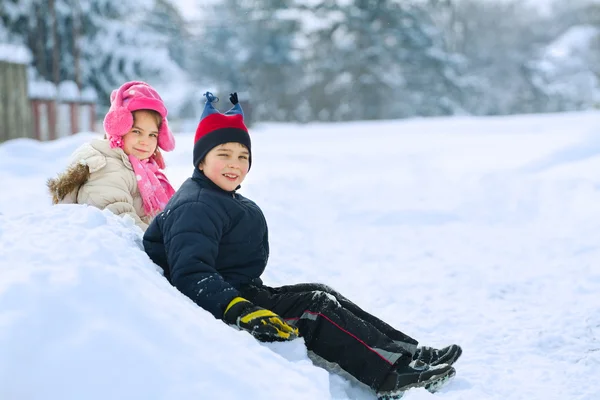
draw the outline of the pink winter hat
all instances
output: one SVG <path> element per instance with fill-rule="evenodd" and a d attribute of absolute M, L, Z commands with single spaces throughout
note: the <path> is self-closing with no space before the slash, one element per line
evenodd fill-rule
<path fill-rule="evenodd" d="M 118 90 L 113 90 L 110 97 L 111 105 L 109 110 L 104 119 L 103 125 L 112 147 L 122 147 L 122 138 L 133 126 L 134 121 L 132 112 L 138 110 L 147 109 L 157 111 L 162 117 L 163 121 L 159 130 L 158 141 L 158 146 L 165 151 L 170 151 L 174 149 L 175 145 L 175 140 L 173 135 L 168 126 L 167 115 L 167 110 L 161 98 L 155 89 L 145 82 L 139 81 L 133 81 L 123 84 Z"/>

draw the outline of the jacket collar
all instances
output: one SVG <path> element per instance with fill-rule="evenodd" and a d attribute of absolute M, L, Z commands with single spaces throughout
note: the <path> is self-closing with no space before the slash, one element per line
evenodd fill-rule
<path fill-rule="evenodd" d="M 122 148 L 111 148 L 108 140 L 104 139 L 94 139 L 90 144 L 93 148 L 102 154 L 106 157 L 116 158 L 121 160 L 125 166 L 127 168 L 133 171 L 133 167 L 130 162 L 129 157 Z"/>
<path fill-rule="evenodd" d="M 200 184 L 202 187 L 217 191 L 226 194 L 236 194 L 234 193 L 242 187 L 239 184 L 238 187 L 232 191 L 227 191 L 221 188 L 212 181 L 201 171 L 197 168 L 195 168 L 191 179 Z"/>

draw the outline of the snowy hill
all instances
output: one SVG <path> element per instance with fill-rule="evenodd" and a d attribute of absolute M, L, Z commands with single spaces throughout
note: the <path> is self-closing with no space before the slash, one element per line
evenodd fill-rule
<path fill-rule="evenodd" d="M 316 369 L 307 361 L 290 362 L 259 344 L 248 335 L 215 322 L 214 318 L 171 287 L 144 253 L 137 228 L 131 223 L 109 213 L 82 206 L 58 206 L 47 210 L 14 218 L 0 218 L 0 229 L 3 238 L 0 301 L 1 322 L 0 345 L 3 361 L 0 365 L 0 399 L 118 399 L 122 398 L 161 399 L 221 398 L 225 399 L 270 398 L 273 388 L 273 377 L 277 376 L 277 384 L 293 391 L 291 398 L 325 398 L 328 394 L 328 380 L 325 371 Z M 306 356 L 304 347 L 299 341 L 284 352 Z M 265 373 L 258 376 L 256 369 Z"/>
<path fill-rule="evenodd" d="M 269 285 L 316 281 L 331 285 L 367 309 L 430 346 L 460 343 L 465 350 L 453 382 L 435 395 L 415 389 L 405 395 L 406 400 L 443 399 L 567 399 L 590 400 L 600 398 L 600 320 L 600 112 L 556 115 L 497 118 L 456 118 L 340 124 L 266 125 L 253 129 L 253 167 L 241 191 L 261 205 L 269 222 L 272 254 L 264 278 Z M 361 385 L 313 365 L 300 339 L 291 343 L 264 345 L 216 320 L 168 284 L 142 250 L 140 232 L 131 221 L 85 206 L 50 206 L 43 182 L 64 167 L 70 152 L 93 135 L 82 134 L 48 144 L 19 139 L 0 146 L 0 267 L 0 399 L 337 399 L 374 400 L 374 394 Z M 169 177 L 177 187 L 191 172 L 192 134 L 178 134 L 178 149 L 167 156 Z"/>

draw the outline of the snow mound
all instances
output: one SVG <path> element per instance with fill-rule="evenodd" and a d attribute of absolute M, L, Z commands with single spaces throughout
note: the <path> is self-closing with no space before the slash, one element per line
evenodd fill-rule
<path fill-rule="evenodd" d="M 302 340 L 270 347 L 258 343 L 246 333 L 237 331 L 216 320 L 171 286 L 143 251 L 141 232 L 130 219 L 117 217 L 109 212 L 78 205 L 53 206 L 44 211 L 16 216 L 0 216 L 0 369 L 0 398 L 108 399 L 113 398 L 176 399 L 209 398 L 213 399 L 272 398 L 276 393 L 285 393 L 286 399 L 330 399 L 328 372 L 311 365 Z"/>

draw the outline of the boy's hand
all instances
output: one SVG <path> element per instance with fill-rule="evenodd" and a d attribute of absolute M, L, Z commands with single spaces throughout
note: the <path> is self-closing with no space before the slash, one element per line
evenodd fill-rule
<path fill-rule="evenodd" d="M 256 306 L 247 300 L 241 297 L 236 297 L 228 305 L 223 316 L 223 320 L 230 325 L 234 325 L 243 330 L 247 331 L 260 341 L 267 342 L 292 340 L 298 337 L 298 330 L 285 322 L 281 317 L 269 310 Z"/>
<path fill-rule="evenodd" d="M 230 102 L 234 105 L 238 104 L 238 97 L 237 92 L 235 92 L 230 94 Z"/>

